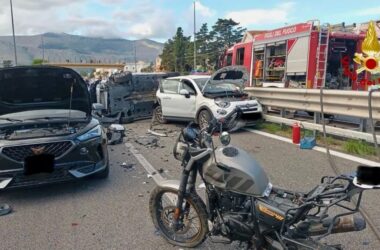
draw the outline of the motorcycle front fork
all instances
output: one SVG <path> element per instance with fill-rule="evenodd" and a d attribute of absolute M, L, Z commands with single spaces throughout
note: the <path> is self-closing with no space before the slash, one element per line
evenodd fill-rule
<path fill-rule="evenodd" d="M 195 190 L 196 175 L 197 175 L 196 169 L 188 171 L 189 170 L 184 169 L 181 176 L 180 187 L 179 185 L 178 196 L 176 206 L 174 213 L 174 217 L 173 224 L 175 230 L 179 230 L 180 221 L 183 217 L 184 213 L 189 211 L 190 205 L 187 201 L 184 208 L 183 206 L 183 202 L 185 198 L 186 193 L 189 192 L 194 192 Z"/>

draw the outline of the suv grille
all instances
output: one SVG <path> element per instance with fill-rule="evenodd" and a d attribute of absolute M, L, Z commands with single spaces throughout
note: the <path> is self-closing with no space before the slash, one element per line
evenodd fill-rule
<path fill-rule="evenodd" d="M 59 158 L 61 156 L 71 148 L 73 144 L 69 141 L 63 141 L 61 142 L 57 142 L 40 144 L 36 144 L 19 146 L 7 147 L 3 148 L 2 153 L 3 154 L 8 157 L 14 160 L 19 162 L 24 161 L 25 157 L 32 156 L 36 154 L 33 150 L 34 149 L 40 149 L 38 153 L 50 154 L 55 156 L 55 158 Z"/>

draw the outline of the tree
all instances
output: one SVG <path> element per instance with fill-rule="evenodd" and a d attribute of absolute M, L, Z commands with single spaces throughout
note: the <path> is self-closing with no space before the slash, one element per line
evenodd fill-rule
<path fill-rule="evenodd" d="M 218 19 L 210 32 L 206 23 L 203 23 L 199 31 L 196 35 L 197 65 L 201 64 L 204 69 L 210 69 L 215 68 L 218 64 L 219 57 L 225 50 L 227 48 L 240 41 L 246 29 L 241 28 L 238 23 L 230 19 Z M 160 58 L 162 59 L 161 66 L 161 70 L 172 71 L 176 71 L 182 73 L 188 72 L 195 68 L 194 61 L 194 43 L 190 41 L 191 37 L 184 36 L 182 28 L 178 26 L 175 36 L 164 43 L 164 47 Z"/>
<path fill-rule="evenodd" d="M 44 62 L 44 60 L 39 58 L 35 58 L 34 60 L 33 58 L 32 65 L 42 65 Z"/>
<path fill-rule="evenodd" d="M 212 26 L 212 30 L 210 33 L 211 38 L 210 47 L 211 51 L 218 52 L 213 54 L 212 60 L 217 66 L 218 58 L 225 50 L 241 40 L 243 36 L 246 29 L 238 26 L 240 24 L 230 19 L 218 19 L 216 23 Z"/>
<path fill-rule="evenodd" d="M 162 53 L 160 56 L 161 60 L 162 58 L 161 66 L 161 70 L 172 71 L 176 70 L 175 69 L 175 61 L 173 57 L 174 53 L 173 48 L 174 50 L 174 43 L 172 39 L 169 39 L 168 41 L 164 43 L 164 45 Z"/>
<path fill-rule="evenodd" d="M 175 61 L 175 71 L 180 72 L 182 72 L 181 73 L 185 71 L 186 57 L 186 53 L 187 55 L 190 39 L 190 37 L 186 37 L 183 35 L 183 31 L 181 27 L 178 27 L 177 30 L 176 34 L 173 38 L 174 44 L 174 49 L 173 49 Z"/>
<path fill-rule="evenodd" d="M 161 67 L 165 70 L 170 71 L 174 71 L 184 73 L 188 67 L 186 66 L 188 61 L 189 55 L 189 51 L 190 37 L 183 36 L 183 31 L 181 27 L 178 27 L 175 36 L 171 39 L 165 42 L 162 54 L 160 56 L 162 60 Z"/>
<path fill-rule="evenodd" d="M 197 62 L 198 66 L 200 64 L 205 70 L 207 67 L 207 60 L 209 60 L 211 51 L 210 48 L 209 44 L 212 38 L 208 29 L 207 23 L 203 23 L 200 29 L 196 34 L 196 38 L 197 56 Z"/>

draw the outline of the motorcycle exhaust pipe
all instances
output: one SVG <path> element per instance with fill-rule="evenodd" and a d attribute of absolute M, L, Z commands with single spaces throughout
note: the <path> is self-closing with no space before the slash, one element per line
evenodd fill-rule
<path fill-rule="evenodd" d="M 365 220 L 361 217 L 356 216 L 352 215 L 347 215 L 349 216 L 345 216 L 338 218 L 330 234 L 358 231 L 364 230 L 366 228 L 366 224 Z M 332 223 L 332 219 L 330 217 L 329 219 L 325 220 L 321 223 L 316 224 L 310 226 L 309 231 L 311 236 L 315 236 L 320 235 L 327 233 L 329 225 Z"/>

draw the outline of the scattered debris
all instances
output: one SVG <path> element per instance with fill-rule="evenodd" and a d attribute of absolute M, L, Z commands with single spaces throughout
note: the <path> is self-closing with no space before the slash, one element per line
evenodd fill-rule
<path fill-rule="evenodd" d="M 159 146 L 158 144 L 159 138 L 158 138 L 155 136 L 139 136 L 139 137 L 135 139 L 135 142 L 146 147 L 150 146 L 155 147 Z"/>
<path fill-rule="evenodd" d="M 144 182 L 146 181 L 142 182 L 142 184 L 148 184 L 150 182 Z"/>
<path fill-rule="evenodd" d="M 150 129 L 148 129 L 148 133 L 150 133 L 150 134 L 162 137 L 167 137 L 168 135 L 163 133 L 159 133 L 154 131 Z"/>
<path fill-rule="evenodd" d="M 144 195 L 142 194 L 138 194 L 138 197 L 144 197 Z"/>
<path fill-rule="evenodd" d="M 112 124 L 107 128 L 107 132 L 108 144 L 111 145 L 119 144 L 123 142 L 123 138 L 125 137 L 125 127 L 119 124 Z"/>
<path fill-rule="evenodd" d="M 77 226 L 80 224 L 75 222 L 70 224 L 72 225 L 70 226 L 74 226 L 72 227 Z"/>
<path fill-rule="evenodd" d="M 148 174 L 147 177 L 148 179 L 152 178 L 152 175 Z"/>
<path fill-rule="evenodd" d="M 0 207 L 0 216 L 6 215 L 12 212 L 12 208 L 7 204 L 1 204 Z"/>
<path fill-rule="evenodd" d="M 370 245 L 370 241 L 368 240 L 366 240 L 362 242 L 363 246 L 364 244 L 365 246 Z"/>
<path fill-rule="evenodd" d="M 122 162 L 124 163 L 120 164 L 121 167 L 127 170 L 131 170 L 135 169 L 135 163 L 130 163 Z"/>

